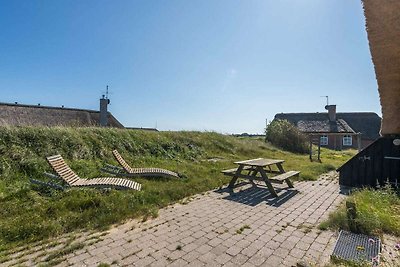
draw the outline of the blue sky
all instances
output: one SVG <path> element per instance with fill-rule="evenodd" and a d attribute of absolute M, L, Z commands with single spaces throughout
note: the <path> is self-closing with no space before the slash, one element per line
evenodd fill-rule
<path fill-rule="evenodd" d="M 142 127 L 157 127 L 162 130 L 212 130 L 225 133 L 262 133 L 266 118 L 272 121 L 274 114 L 282 112 L 324 112 L 325 99 L 320 96 L 329 95 L 330 103 L 337 104 L 337 112 L 370 111 L 381 114 L 375 76 L 369 50 L 361 2 L 357 0 L 258 0 L 196 0 L 88 1 L 33 1 L 3 0 L 0 9 L 0 70 L 1 102 L 13 102 L 93 109 L 98 109 L 98 100 L 108 84 L 112 93 L 110 110 L 125 126 Z"/>

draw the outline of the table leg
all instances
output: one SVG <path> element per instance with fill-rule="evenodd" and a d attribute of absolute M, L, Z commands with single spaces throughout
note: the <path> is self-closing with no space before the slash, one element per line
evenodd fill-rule
<path fill-rule="evenodd" d="M 268 177 L 265 171 L 262 167 L 258 167 L 260 168 L 257 168 L 261 175 L 264 181 L 270 192 L 274 197 L 278 197 L 278 195 L 272 185 L 268 178 Z"/>
<path fill-rule="evenodd" d="M 289 180 L 289 178 L 285 180 L 288 186 L 288 187 L 293 188 L 294 188 L 294 186 L 292 182 L 292 181 Z"/>
<path fill-rule="evenodd" d="M 248 175 L 253 177 L 257 177 L 256 176 L 258 172 L 258 170 L 254 169 L 255 170 L 251 170 Z M 256 184 L 255 184 L 253 179 L 249 178 L 251 179 L 249 179 L 253 186 L 256 186 Z"/>
<path fill-rule="evenodd" d="M 281 173 L 285 173 L 285 170 L 283 168 L 282 163 L 278 163 L 276 164 L 278 168 Z M 293 188 L 294 188 L 294 187 L 293 183 L 289 180 L 289 178 L 284 181 L 287 183 L 288 187 Z"/>
<path fill-rule="evenodd" d="M 235 174 L 231 180 L 228 186 L 229 188 L 233 188 L 236 181 L 237 181 L 239 173 L 240 175 L 244 167 L 243 165 L 239 165 Z"/>
<path fill-rule="evenodd" d="M 282 165 L 282 163 L 278 163 L 276 164 L 280 172 L 281 173 L 285 173 L 285 171 Z"/>

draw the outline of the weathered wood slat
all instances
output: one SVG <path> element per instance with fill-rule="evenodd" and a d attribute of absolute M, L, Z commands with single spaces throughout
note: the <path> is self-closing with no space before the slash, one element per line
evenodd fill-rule
<path fill-rule="evenodd" d="M 60 159 L 61 157 L 62 156 L 58 154 L 58 155 L 51 156 L 47 157 L 48 161 L 53 161 L 57 159 Z"/>
<path fill-rule="evenodd" d="M 81 178 L 77 178 L 69 180 L 69 184 L 73 185 L 79 181 L 80 179 Z"/>
<path fill-rule="evenodd" d="M 241 178 L 253 180 L 261 180 L 259 179 L 264 180 L 260 177 L 254 176 L 248 174 L 244 174 L 242 173 L 238 174 L 232 173 L 234 174 L 228 173 L 224 175 L 233 176 L 234 176 L 238 178 Z"/>
<path fill-rule="evenodd" d="M 248 166 L 267 167 L 265 166 L 272 165 L 282 163 L 284 162 L 284 160 L 266 159 L 262 158 L 259 158 L 255 159 L 248 160 L 242 161 L 238 161 L 234 163 L 236 164 Z"/>
<path fill-rule="evenodd" d="M 273 179 L 274 180 L 278 180 L 283 181 L 291 177 L 299 175 L 300 172 L 298 171 L 290 171 L 283 173 L 279 175 L 268 178 L 271 180 Z"/>
<path fill-rule="evenodd" d="M 68 168 L 69 169 L 59 170 L 57 167 L 57 173 L 64 176 L 75 176 L 74 172 L 72 170 Z"/>
<path fill-rule="evenodd" d="M 57 166 L 61 165 L 65 165 L 65 163 L 61 158 L 57 158 L 57 159 L 50 160 L 53 164 Z"/>
<path fill-rule="evenodd" d="M 55 168 L 60 168 L 60 170 L 63 169 L 67 168 L 66 164 L 64 163 L 66 162 L 52 162 L 52 166 L 57 167 Z"/>
<path fill-rule="evenodd" d="M 136 187 L 138 191 L 140 191 L 142 186 L 141 184 L 135 182 L 135 187 Z"/>
<path fill-rule="evenodd" d="M 238 168 L 231 168 L 233 169 L 229 169 L 221 171 L 221 173 L 223 173 L 225 175 L 231 176 L 235 175 L 236 171 L 237 173 Z M 253 168 L 249 166 L 245 166 L 244 165 L 243 170 L 248 170 L 253 169 Z"/>
<path fill-rule="evenodd" d="M 103 184 L 106 183 L 107 178 L 97 178 L 97 181 L 95 181 L 99 184 Z"/>

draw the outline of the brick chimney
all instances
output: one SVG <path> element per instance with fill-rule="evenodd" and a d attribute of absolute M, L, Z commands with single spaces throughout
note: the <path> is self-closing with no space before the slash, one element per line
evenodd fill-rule
<path fill-rule="evenodd" d="M 332 121 L 336 121 L 336 105 L 327 105 L 326 104 L 325 109 L 328 110 L 329 121 L 334 122 Z"/>
<path fill-rule="evenodd" d="M 104 127 L 108 126 L 108 112 L 107 107 L 110 102 L 111 101 L 107 98 L 105 98 L 105 95 L 102 95 L 102 97 L 100 100 L 100 126 Z"/>

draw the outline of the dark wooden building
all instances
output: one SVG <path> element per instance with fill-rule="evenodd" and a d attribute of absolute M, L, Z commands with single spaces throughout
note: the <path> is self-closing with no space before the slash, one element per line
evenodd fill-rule
<path fill-rule="evenodd" d="M 399 162 L 400 158 L 400 139 L 395 137 L 381 137 L 373 143 L 361 151 L 338 169 L 339 173 L 339 183 L 344 186 L 359 187 L 367 186 L 372 187 L 384 186 L 388 184 L 395 186 L 400 186 L 400 166 Z"/>

